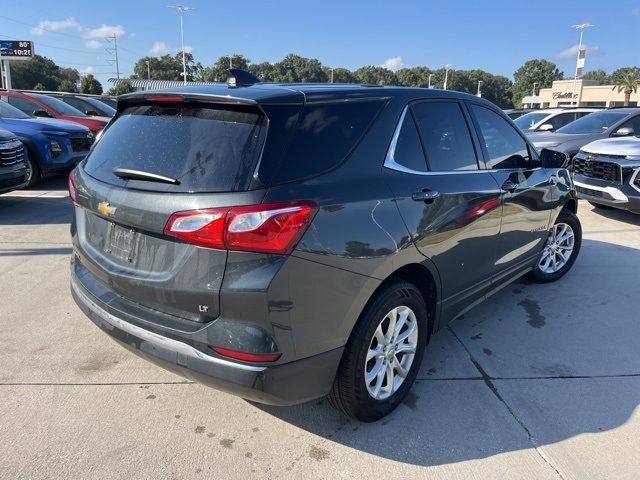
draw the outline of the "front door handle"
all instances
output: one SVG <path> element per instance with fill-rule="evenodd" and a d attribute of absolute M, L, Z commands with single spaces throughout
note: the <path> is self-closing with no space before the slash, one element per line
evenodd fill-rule
<path fill-rule="evenodd" d="M 519 186 L 519 184 L 509 179 L 508 179 L 502 184 L 501 188 L 502 190 L 510 192 L 514 192 Z"/>
<path fill-rule="evenodd" d="M 415 201 L 420 201 L 427 202 L 432 201 L 439 196 L 439 192 L 431 190 L 423 190 L 425 191 L 416 192 L 412 194 L 412 199 Z"/>

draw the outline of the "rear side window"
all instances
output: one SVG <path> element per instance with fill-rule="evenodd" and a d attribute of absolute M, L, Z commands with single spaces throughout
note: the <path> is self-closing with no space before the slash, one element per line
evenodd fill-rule
<path fill-rule="evenodd" d="M 404 118 L 393 153 L 393 160 L 400 165 L 418 172 L 426 172 L 427 170 L 425 158 L 416 126 L 411 114 L 408 111 Z"/>
<path fill-rule="evenodd" d="M 475 151 L 464 115 L 459 104 L 455 102 L 427 102 L 417 104 L 412 107 L 421 136 L 426 154 L 429 171 L 477 170 L 478 166 Z"/>
<path fill-rule="evenodd" d="M 351 152 L 370 125 L 383 105 L 383 101 L 378 100 L 306 105 L 301 114 L 290 145 L 287 151 L 283 166 L 277 176 L 276 182 L 281 183 L 308 177 L 322 173 L 340 164 Z"/>
<path fill-rule="evenodd" d="M 248 189 L 259 158 L 266 133 L 266 122 L 262 112 L 257 107 L 221 106 L 210 107 L 199 104 L 177 105 L 141 105 L 128 107 L 105 131 L 100 141 L 96 143 L 85 164 L 84 168 L 88 174 L 102 181 L 131 188 L 161 191 L 188 192 L 217 192 L 240 191 Z M 180 180 L 179 186 L 135 180 L 123 180 L 112 174 L 115 168 L 139 170 Z"/>
<path fill-rule="evenodd" d="M 472 103 L 471 107 L 476 117 L 488 156 L 489 167 L 493 169 L 506 169 L 529 168 L 530 164 L 528 145 L 512 125 L 501 116 L 489 109 Z"/>

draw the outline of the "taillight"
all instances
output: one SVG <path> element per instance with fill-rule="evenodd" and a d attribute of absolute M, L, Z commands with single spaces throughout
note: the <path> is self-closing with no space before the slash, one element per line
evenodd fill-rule
<path fill-rule="evenodd" d="M 238 351 L 221 347 L 212 346 L 211 349 L 220 355 L 238 360 L 249 362 L 271 362 L 275 361 L 279 359 L 281 355 L 280 353 L 250 353 Z"/>
<path fill-rule="evenodd" d="M 77 202 L 77 190 L 75 178 L 76 173 L 75 169 L 70 172 L 68 179 L 68 185 L 69 195 L 72 201 L 75 203 Z"/>
<path fill-rule="evenodd" d="M 224 208 L 205 209 L 175 213 L 169 218 L 163 233 L 182 239 L 187 242 L 206 247 L 245 251 L 286 254 L 291 252 L 311 221 L 318 208 L 313 202 L 286 202 Z"/>

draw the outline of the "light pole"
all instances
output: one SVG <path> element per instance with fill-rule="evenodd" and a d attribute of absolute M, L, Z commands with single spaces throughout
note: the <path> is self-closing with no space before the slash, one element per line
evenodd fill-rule
<path fill-rule="evenodd" d="M 147 65 L 148 77 L 149 82 L 151 78 L 150 71 L 150 61 L 147 60 L 146 63 Z"/>
<path fill-rule="evenodd" d="M 334 67 L 331 67 L 331 72 L 330 83 L 334 83 Z"/>
<path fill-rule="evenodd" d="M 428 76 L 428 88 L 430 89 L 432 88 L 431 79 L 433 75 L 433 74 L 430 73 Z"/>
<path fill-rule="evenodd" d="M 183 17 L 184 13 L 190 11 L 194 10 L 194 8 L 188 7 L 181 4 L 175 5 L 169 5 L 168 8 L 174 8 L 179 12 L 180 16 L 181 45 L 183 65 L 183 82 L 185 86 L 187 84 L 186 65 L 186 61 L 184 45 L 184 38 Z"/>
<path fill-rule="evenodd" d="M 481 86 L 483 83 L 483 81 L 479 80 L 478 83 L 477 92 L 476 96 L 479 97 L 483 96 L 482 95 L 481 92 Z"/>
<path fill-rule="evenodd" d="M 540 82 L 535 82 L 533 83 L 532 92 L 532 96 L 535 96 L 536 95 L 535 91 L 536 93 L 536 87 L 539 83 Z"/>
<path fill-rule="evenodd" d="M 450 64 L 446 64 L 448 65 L 445 65 L 445 76 L 443 88 L 445 90 L 447 90 L 448 80 L 448 73 L 452 66 Z"/>
<path fill-rule="evenodd" d="M 580 30 L 579 45 L 578 44 L 577 60 L 574 78 L 573 85 L 571 102 L 571 106 L 574 106 L 575 94 L 578 72 L 579 68 L 581 68 L 580 63 L 580 57 L 582 48 L 582 44 L 584 29 L 595 26 L 588 23 L 581 23 L 583 24 L 574 25 L 571 27 Z"/>

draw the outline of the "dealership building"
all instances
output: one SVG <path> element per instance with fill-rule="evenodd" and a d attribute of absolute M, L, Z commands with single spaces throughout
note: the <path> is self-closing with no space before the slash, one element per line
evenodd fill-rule
<path fill-rule="evenodd" d="M 577 80 L 574 94 L 574 79 L 566 80 L 554 81 L 551 88 L 540 89 L 537 95 L 524 97 L 522 101 L 525 108 L 542 108 L 565 107 L 572 105 L 572 94 L 574 99 L 574 106 L 585 107 L 621 107 L 624 103 L 624 91 L 618 92 L 618 88 L 613 85 L 598 85 L 595 80 Z M 631 94 L 630 102 L 629 106 L 638 106 L 640 103 L 640 91 Z"/>

